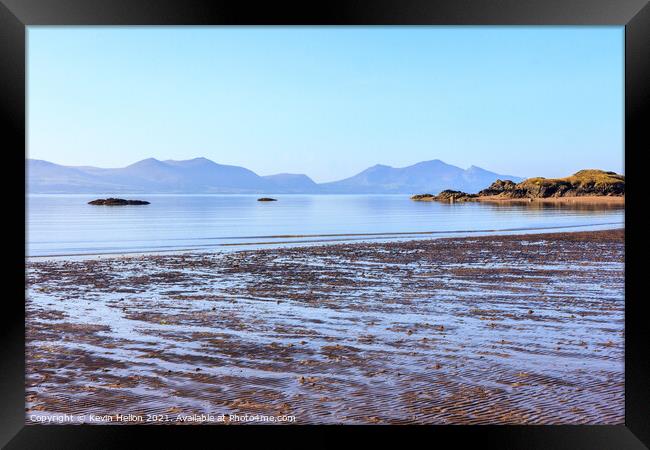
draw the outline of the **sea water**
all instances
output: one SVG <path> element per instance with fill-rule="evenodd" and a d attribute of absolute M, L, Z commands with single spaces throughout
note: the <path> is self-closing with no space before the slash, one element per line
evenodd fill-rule
<path fill-rule="evenodd" d="M 624 211 L 623 205 L 516 203 L 488 203 L 468 202 L 458 203 L 418 202 L 410 200 L 409 195 L 264 195 L 278 199 L 274 202 L 258 202 L 259 195 L 178 195 L 152 194 L 120 195 L 124 198 L 148 200 L 151 204 L 143 206 L 93 206 L 86 203 L 101 196 L 89 194 L 35 194 L 26 196 L 27 256 L 84 255 L 189 250 L 210 250 L 353 241 L 379 241 L 474 235 L 555 231 L 576 231 L 623 227 Z"/>

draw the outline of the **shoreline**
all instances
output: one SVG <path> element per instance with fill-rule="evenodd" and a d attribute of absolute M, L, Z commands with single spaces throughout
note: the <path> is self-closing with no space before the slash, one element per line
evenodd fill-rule
<path fill-rule="evenodd" d="M 496 195 L 491 196 L 484 196 L 466 197 L 453 201 L 431 197 L 413 198 L 415 196 L 411 196 L 411 201 L 422 202 L 459 203 L 470 203 L 474 202 L 489 203 L 494 203 L 523 204 L 528 205 L 537 203 L 540 204 L 568 204 L 591 205 L 602 205 L 625 206 L 625 196 L 577 196 L 555 197 L 531 197 L 519 198 L 503 197 Z"/>
<path fill-rule="evenodd" d="M 26 336 L 26 418 L 65 414 L 261 414 L 295 416 L 298 424 L 346 423 L 351 424 L 622 424 L 624 417 L 624 229 L 613 230 L 450 238 L 381 243 L 352 243 L 220 253 L 203 253 L 27 263 Z"/>
<path fill-rule="evenodd" d="M 600 204 L 625 205 L 625 196 L 583 196 L 563 197 L 527 198 L 508 198 L 493 196 L 479 196 L 476 200 L 480 202 L 516 203 L 541 203 L 558 204 L 567 203 L 590 204 Z"/>
<path fill-rule="evenodd" d="M 519 228 L 470 230 L 430 231 L 371 233 L 321 234 L 311 235 L 307 234 L 249 237 L 242 237 L 238 239 L 291 238 L 330 237 L 334 239 L 313 239 L 309 240 L 249 242 L 202 244 L 193 247 L 181 246 L 174 248 L 163 249 L 82 253 L 75 253 L 25 256 L 26 261 L 34 262 L 69 258 L 74 259 L 129 257 L 156 255 L 193 253 L 203 253 L 213 251 L 246 251 L 258 249 L 288 248 L 297 247 L 304 248 L 313 245 L 335 245 L 339 243 L 356 243 L 360 244 L 376 242 L 400 242 L 408 240 L 416 240 L 458 238 L 477 236 L 490 236 L 511 235 L 518 232 L 535 232 L 530 234 L 542 234 L 547 231 L 552 232 L 579 232 L 581 228 L 590 231 L 624 228 L 624 222 L 606 222 L 602 223 L 558 226 Z"/>

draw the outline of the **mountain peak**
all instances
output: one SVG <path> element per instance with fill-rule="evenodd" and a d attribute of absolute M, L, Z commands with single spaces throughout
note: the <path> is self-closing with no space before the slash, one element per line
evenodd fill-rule
<path fill-rule="evenodd" d="M 209 170 L 221 167 L 226 167 L 226 166 L 216 163 L 213 161 L 204 157 L 198 157 L 194 158 L 185 160 L 169 160 L 163 161 L 167 164 L 176 167 L 186 169 L 198 169 Z"/>
<path fill-rule="evenodd" d="M 181 160 L 169 159 L 164 161 L 164 162 L 169 163 L 214 163 L 214 162 L 204 157 L 195 157 L 197 158 L 193 158 Z"/>
<path fill-rule="evenodd" d="M 164 163 L 163 162 L 152 157 L 151 158 L 147 158 L 136 162 L 132 164 L 127 166 L 127 168 L 132 167 L 152 166 L 155 165 L 164 165 Z"/>
<path fill-rule="evenodd" d="M 429 160 L 416 163 L 407 167 L 448 167 L 446 166 L 452 167 L 456 167 L 446 163 L 439 159 L 432 159 L 434 160 Z"/>

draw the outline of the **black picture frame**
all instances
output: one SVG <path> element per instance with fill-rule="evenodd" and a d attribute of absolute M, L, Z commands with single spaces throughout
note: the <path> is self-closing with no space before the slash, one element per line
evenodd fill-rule
<path fill-rule="evenodd" d="M 627 187 L 625 219 L 626 227 L 625 399 L 625 426 L 441 426 L 363 427 L 364 433 L 382 440 L 387 433 L 396 434 L 405 439 L 415 433 L 430 443 L 453 442 L 455 446 L 471 441 L 488 448 L 567 449 L 629 449 L 650 446 L 650 367 L 648 326 L 644 310 L 645 297 L 641 293 L 644 268 L 640 255 L 644 224 L 640 211 L 641 191 L 644 178 L 641 157 L 648 148 L 647 127 L 642 118 L 648 116 L 650 66 L 650 7 L 646 0 L 553 0 L 544 2 L 531 0 L 379 0 L 247 3 L 242 1 L 174 0 L 0 0 L 0 108 L 5 170 L 13 175 L 5 205 L 5 221 L 12 226 L 6 236 L 5 295 L 1 306 L 0 349 L 0 443 L 8 448 L 83 448 L 129 446 L 134 433 L 152 435 L 154 430 L 165 437 L 184 440 L 196 434 L 217 433 L 237 437 L 242 444 L 251 436 L 250 427 L 168 427 L 90 426 L 25 425 L 24 300 L 25 225 L 17 223 L 25 212 L 24 194 L 12 186 L 24 186 L 26 139 L 26 83 L 26 27 L 33 25 L 614 25 L 625 26 L 625 159 Z M 307 427 L 252 427 L 256 432 L 281 434 L 283 440 L 290 439 L 294 442 L 340 442 L 359 427 Z"/>

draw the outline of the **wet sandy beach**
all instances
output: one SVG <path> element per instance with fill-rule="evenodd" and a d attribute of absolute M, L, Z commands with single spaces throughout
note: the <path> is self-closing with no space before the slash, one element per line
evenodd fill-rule
<path fill-rule="evenodd" d="M 395 424 L 408 423 L 453 424 L 623 424 L 624 413 L 624 230 L 439 239 L 389 243 L 359 243 L 221 253 L 206 253 L 27 262 L 26 342 L 27 374 L 26 422 L 30 423 L 65 413 L 77 417 L 76 422 L 91 422 L 91 413 L 109 420 L 118 415 L 140 417 L 147 423 L 176 423 L 186 415 L 257 414 L 278 417 L 295 416 L 295 423 Z"/>

